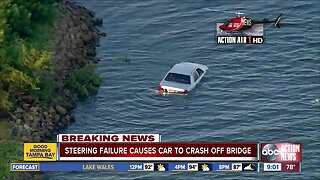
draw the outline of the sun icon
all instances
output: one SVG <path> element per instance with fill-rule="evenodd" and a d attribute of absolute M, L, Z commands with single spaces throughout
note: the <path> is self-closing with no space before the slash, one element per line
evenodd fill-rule
<path fill-rule="evenodd" d="M 202 166 L 202 170 L 205 171 L 210 171 L 210 169 L 207 164 L 203 164 Z"/>
<path fill-rule="evenodd" d="M 165 168 L 163 164 L 158 164 L 160 165 L 157 165 L 158 170 L 161 171 L 165 171 Z"/>
<path fill-rule="evenodd" d="M 158 167 L 158 169 L 165 167 L 161 164 L 159 164 Z"/>
<path fill-rule="evenodd" d="M 208 167 L 208 165 L 204 164 L 202 165 L 202 169 L 204 169 Z"/>

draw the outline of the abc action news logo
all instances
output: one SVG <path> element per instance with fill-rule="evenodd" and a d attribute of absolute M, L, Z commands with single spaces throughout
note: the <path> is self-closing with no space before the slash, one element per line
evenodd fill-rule
<path fill-rule="evenodd" d="M 261 160 L 264 162 L 301 162 L 302 158 L 302 147 L 301 143 L 273 143 L 275 144 L 267 143 L 262 143 L 261 146 Z"/>

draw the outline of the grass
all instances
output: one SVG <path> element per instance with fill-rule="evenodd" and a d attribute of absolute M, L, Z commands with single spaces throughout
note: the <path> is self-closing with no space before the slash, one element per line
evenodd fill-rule
<path fill-rule="evenodd" d="M 23 152 L 21 151 L 23 146 L 23 142 L 17 139 L 12 139 L 11 132 L 13 127 L 13 123 L 10 122 L 6 119 L 0 119 L 0 179 L 14 179 L 18 178 L 18 173 L 12 172 L 10 172 L 10 163 L 13 162 L 22 162 L 23 160 Z"/>
<path fill-rule="evenodd" d="M 23 162 L 23 151 L 22 153 L 23 142 L 16 140 L 0 140 L 0 179 L 15 179 L 19 177 L 19 173 L 14 172 L 10 172 L 10 163 L 15 162 Z"/>
<path fill-rule="evenodd" d="M 11 138 L 11 132 L 13 127 L 13 123 L 11 123 L 6 119 L 0 119 L 0 140 L 7 140 Z"/>

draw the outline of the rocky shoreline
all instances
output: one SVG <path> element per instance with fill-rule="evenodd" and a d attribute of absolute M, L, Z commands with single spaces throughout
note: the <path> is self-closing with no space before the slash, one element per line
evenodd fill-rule
<path fill-rule="evenodd" d="M 84 67 L 87 63 L 98 63 L 99 59 L 96 56 L 96 47 L 99 46 L 99 40 L 100 36 L 105 36 L 105 33 L 99 31 L 96 27 L 102 25 L 102 20 L 95 18 L 95 13 L 82 6 L 70 1 L 64 1 L 58 4 L 59 17 L 54 27 L 55 35 L 53 40 L 49 43 L 53 44 L 56 50 L 52 54 L 53 69 L 45 75 L 53 77 L 55 81 L 62 81 L 69 77 L 74 70 Z M 21 137 L 23 142 L 45 142 L 52 141 L 53 137 L 58 134 L 58 131 L 65 127 L 70 123 L 74 121 L 74 117 L 71 111 L 75 106 L 76 100 L 71 97 L 69 88 L 64 87 L 59 90 L 58 94 L 62 97 L 62 101 L 58 103 L 54 103 L 42 104 L 30 101 L 28 97 L 20 97 L 15 109 L 9 113 L 15 125 L 12 131 L 12 135 Z"/>

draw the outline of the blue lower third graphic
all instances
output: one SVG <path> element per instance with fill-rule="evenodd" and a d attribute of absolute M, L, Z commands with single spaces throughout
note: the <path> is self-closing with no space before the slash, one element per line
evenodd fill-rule
<path fill-rule="evenodd" d="M 216 171 L 231 171 L 232 169 L 232 163 L 213 163 L 213 170 Z"/>
<path fill-rule="evenodd" d="M 40 170 L 39 166 L 40 167 L 39 163 L 11 163 L 11 165 L 10 170 L 13 171 L 40 171 Z"/>

